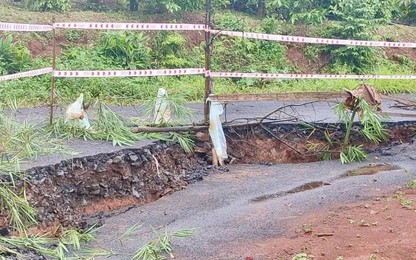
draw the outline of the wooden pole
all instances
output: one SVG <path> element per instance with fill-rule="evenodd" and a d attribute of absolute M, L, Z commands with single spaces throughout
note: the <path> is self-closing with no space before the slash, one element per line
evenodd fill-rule
<path fill-rule="evenodd" d="M 54 73 L 56 65 L 56 34 L 55 29 L 53 26 L 52 33 L 52 42 L 53 46 L 52 55 L 52 74 L 51 83 L 50 102 L 50 122 L 49 122 L 52 126 L 53 120 L 54 109 L 55 91 L 55 80 Z M 55 21 L 55 15 L 52 19 L 52 25 L 54 25 Z"/>
<path fill-rule="evenodd" d="M 206 124 L 209 120 L 209 104 L 207 101 L 208 96 L 213 93 L 212 83 L 212 79 L 210 75 L 211 67 L 211 44 L 212 39 L 211 32 L 208 30 L 211 29 L 212 21 L 212 0 L 206 0 L 206 15 L 205 24 L 206 28 L 205 35 L 205 68 L 206 72 L 205 79 L 205 85 L 204 108 L 204 121 Z"/>

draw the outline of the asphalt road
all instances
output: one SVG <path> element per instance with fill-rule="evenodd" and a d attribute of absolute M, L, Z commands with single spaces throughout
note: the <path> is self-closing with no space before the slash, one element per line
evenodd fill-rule
<path fill-rule="evenodd" d="M 219 259 L 223 260 L 243 259 L 247 255 L 253 256 L 255 260 L 264 259 L 262 255 L 254 255 L 243 246 L 248 243 L 255 244 L 265 239 L 284 235 L 286 230 L 298 216 L 313 211 L 327 209 L 349 202 L 354 202 L 371 197 L 389 193 L 406 184 L 412 179 L 416 178 L 416 144 L 405 144 L 386 152 L 389 156 L 373 154 L 366 162 L 342 165 L 337 161 L 329 161 L 300 164 L 285 164 L 268 166 L 262 165 L 231 165 L 228 172 L 213 173 L 202 181 L 188 186 L 186 189 L 164 197 L 155 202 L 132 209 L 124 213 L 104 219 L 105 225 L 96 232 L 98 240 L 91 246 L 111 250 L 118 253 L 109 259 L 129 259 L 135 250 L 154 237 L 151 227 L 163 233 L 166 228 L 169 232 L 185 229 L 197 229 L 194 236 L 173 241 L 176 259 Z M 289 102 L 270 101 L 229 103 L 223 121 L 235 120 L 246 123 L 248 118 L 262 117 L 279 107 L 296 104 L 296 108 L 286 108 L 285 112 L 273 115 L 277 118 L 293 117 L 310 122 L 336 122 L 337 118 L 332 109 L 336 102 L 318 102 L 302 106 L 307 101 Z M 80 140 L 68 142 L 70 149 L 78 151 L 77 157 L 115 151 L 121 149 L 106 142 L 87 142 Z M 346 171 L 371 164 L 371 163 L 396 165 L 399 169 L 386 171 L 371 175 L 340 178 Z M 48 113 L 48 108 L 19 109 L 17 115 L 18 119 L 45 123 Z M 125 117 L 144 117 L 142 107 L 136 107 L 113 107 L 115 111 Z M 39 158 L 25 167 L 32 167 L 56 163 L 69 156 L 54 155 Z M 288 194 L 284 193 L 302 185 L 318 181 L 330 184 L 314 189 Z M 119 241 L 117 238 L 130 227 L 138 223 L 143 225 L 139 231 Z M 407 113 L 414 115 L 414 111 L 406 111 L 390 107 L 393 103 L 388 100 L 382 103 L 385 112 Z M 203 117 L 202 104 L 189 104 L 196 111 L 192 122 L 201 122 Z M 388 121 L 400 121 L 415 120 L 414 116 L 409 117 L 393 117 Z M 150 142 L 137 142 L 136 147 L 140 147 Z M 261 198 L 269 198 L 257 202 Z M 108 259 L 103 257 L 95 259 Z"/>
<path fill-rule="evenodd" d="M 92 245 L 96 248 L 110 249 L 118 254 L 108 259 L 131 259 L 131 254 L 146 242 L 155 237 L 151 227 L 163 233 L 166 229 L 171 232 L 183 229 L 195 229 L 196 234 L 191 237 L 173 240 L 174 254 L 177 259 L 192 260 L 199 259 L 238 260 L 251 255 L 255 260 L 266 259 L 262 254 L 250 252 L 244 245 L 254 246 L 264 240 L 285 235 L 285 230 L 292 225 L 296 218 L 306 213 L 336 207 L 348 202 L 354 202 L 392 192 L 416 177 L 416 143 L 395 151 L 396 155 L 375 157 L 374 155 L 365 162 L 346 165 L 340 165 L 339 161 L 329 161 L 300 164 L 285 164 L 269 166 L 261 165 L 240 165 L 230 166 L 230 171 L 214 173 L 203 180 L 169 196 L 164 197 L 152 203 L 132 209 L 122 214 L 105 219 L 105 225 L 97 231 L 98 241 Z M 380 164 L 386 163 L 400 167 L 396 170 L 390 170 L 371 175 L 338 178 L 347 171 L 373 163 Z M 316 181 L 324 182 L 328 184 L 318 188 L 285 195 L 281 194 L 294 188 Z M 117 237 L 137 223 L 144 224 L 139 231 L 119 241 Z M 256 202 L 260 197 L 267 199 Z"/>

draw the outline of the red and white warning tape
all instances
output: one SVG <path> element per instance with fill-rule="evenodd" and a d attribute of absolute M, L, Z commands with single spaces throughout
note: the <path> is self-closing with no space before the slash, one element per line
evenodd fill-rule
<path fill-rule="evenodd" d="M 40 31 L 51 31 L 53 27 L 49 25 L 44 25 L 28 24 L 8 23 L 0 23 L 0 31 L 33 31 L 31 32 Z"/>
<path fill-rule="evenodd" d="M 184 24 L 162 23 L 101 23 L 79 22 L 66 22 L 62 23 L 54 23 L 53 26 L 47 25 L 26 24 L 8 23 L 0 23 L 0 31 L 49 31 L 53 28 L 84 29 L 122 30 L 185 30 L 208 30 L 208 28 L 203 24 Z M 230 31 L 210 30 L 213 33 L 224 35 L 247 38 L 285 42 L 309 43 L 316 44 L 344 45 L 361 46 L 386 47 L 409 48 L 416 48 L 416 43 L 408 42 L 396 42 L 374 41 L 349 40 L 321 38 L 280 35 L 258 33 L 246 32 Z"/>
<path fill-rule="evenodd" d="M 27 77 L 31 77 L 40 75 L 47 74 L 52 72 L 52 68 L 45 68 L 41 69 L 35 70 L 25 72 L 8 75 L 2 76 L 0 76 L 0 81 L 22 78 Z"/>
<path fill-rule="evenodd" d="M 182 24 L 160 23 L 81 23 L 75 22 L 73 23 L 55 23 L 54 26 L 56 28 L 79 29 L 93 29 L 114 30 L 205 30 L 205 24 Z"/>
<path fill-rule="evenodd" d="M 336 39 L 305 37 L 292 36 L 267 34 L 246 32 L 227 31 L 211 30 L 211 32 L 216 33 L 223 35 L 233 36 L 238 37 L 255 39 L 275 41 L 284 42 L 309 43 L 316 44 L 341 45 L 361 46 L 386 47 L 409 48 L 416 48 L 416 43 L 406 42 L 395 42 L 373 41 L 351 40 Z"/>
<path fill-rule="evenodd" d="M 412 80 L 416 80 L 416 75 L 354 75 L 314 74 L 280 74 L 258 73 L 225 72 L 212 72 L 206 71 L 202 68 L 186 68 L 182 69 L 170 69 L 148 70 L 122 70 L 100 71 L 54 71 L 53 74 L 56 77 L 101 77 L 137 77 L 162 76 L 198 75 L 199 74 L 218 78 L 222 77 L 235 78 L 255 78 L 278 79 L 391 79 Z M 25 72 L 2 76 L 0 76 L 0 81 L 36 76 L 51 73 L 53 68 L 44 68 Z"/>
<path fill-rule="evenodd" d="M 53 75 L 56 77 L 135 77 L 158 76 L 168 76 L 187 75 L 191 75 L 204 74 L 205 70 L 202 68 L 187 68 L 183 69 L 171 69 L 149 70 L 127 70 L 95 71 L 54 71 Z"/>
<path fill-rule="evenodd" d="M 249 78 L 255 78 L 278 79 L 397 79 L 412 80 L 416 79 L 416 75 L 348 75 L 342 74 L 344 75 L 322 74 L 279 74 L 257 73 L 250 73 L 228 72 L 213 72 L 210 74 L 212 78 L 213 77 Z"/>

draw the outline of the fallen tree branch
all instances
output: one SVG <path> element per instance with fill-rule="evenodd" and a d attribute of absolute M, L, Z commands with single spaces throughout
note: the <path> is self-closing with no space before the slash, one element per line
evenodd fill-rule
<path fill-rule="evenodd" d="M 208 129 L 208 125 L 201 125 L 199 126 L 187 126 L 167 127 L 131 127 L 131 131 L 134 133 L 138 133 L 142 132 L 143 133 L 162 132 L 182 132 L 195 131 L 199 131 Z"/>
<path fill-rule="evenodd" d="M 265 119 L 267 119 L 273 114 L 282 110 L 286 108 L 290 108 L 297 107 L 304 106 L 318 102 L 316 101 L 311 101 L 309 102 L 308 102 L 300 104 L 288 105 L 280 107 L 276 109 L 269 113 L 260 120 L 260 124 L 262 124 Z M 287 114 L 286 112 L 285 114 Z"/>
<path fill-rule="evenodd" d="M 191 126 L 187 126 L 165 127 L 132 127 L 130 128 L 133 133 L 139 133 L 166 132 L 186 132 L 199 131 L 206 130 L 210 127 L 207 125 L 193 125 Z M 233 120 L 228 123 L 223 123 L 223 128 L 227 128 L 245 126 L 251 126 L 258 125 L 261 123 L 257 121 L 237 124 L 229 124 L 235 120 Z M 294 117 L 292 120 L 292 118 L 290 119 L 282 119 L 278 120 L 278 119 L 274 120 L 270 119 L 271 120 L 267 122 L 288 122 L 293 121 Z"/>
<path fill-rule="evenodd" d="M 334 233 L 318 233 L 317 236 L 320 237 L 334 236 Z"/>

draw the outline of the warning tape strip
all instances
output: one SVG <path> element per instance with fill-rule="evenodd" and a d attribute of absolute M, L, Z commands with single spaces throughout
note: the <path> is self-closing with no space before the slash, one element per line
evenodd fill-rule
<path fill-rule="evenodd" d="M 56 77 L 134 77 L 157 76 L 168 76 L 189 75 L 204 74 L 206 69 L 200 68 L 186 68 L 184 69 L 172 69 L 150 70 L 122 70 L 114 71 L 116 70 L 106 71 L 54 71 L 53 75 Z"/>
<path fill-rule="evenodd" d="M 192 75 L 202 74 L 208 76 L 219 78 L 223 77 L 236 78 L 251 78 L 286 79 L 391 79 L 412 80 L 416 79 L 416 75 L 349 75 L 341 74 L 343 75 L 325 74 L 280 74 L 258 73 L 223 72 L 214 72 L 206 71 L 202 68 L 184 68 L 182 69 L 170 69 L 148 70 L 120 70 L 98 71 L 54 71 L 53 74 L 56 77 L 135 77 L 158 76 L 169 76 Z M 51 73 L 53 68 L 45 68 L 36 70 L 2 76 L 0 76 L 0 81 L 36 76 Z"/>
<path fill-rule="evenodd" d="M 196 30 L 207 30 L 208 28 L 203 24 L 185 24 L 163 23 L 109 23 L 71 22 L 66 22 L 62 23 L 54 23 L 53 26 L 49 25 L 26 24 L 10 23 L 0 23 L 0 31 L 51 31 L 53 27 L 56 28 L 79 29 L 92 29 L 115 30 Z M 224 35 L 246 38 L 265 40 L 285 42 L 310 43 L 315 44 L 343 45 L 362 46 L 385 47 L 410 48 L 416 48 L 416 43 L 408 42 L 369 41 L 353 40 L 336 39 L 292 36 L 269 34 L 246 32 L 231 31 L 209 30 L 213 33 Z"/>
<path fill-rule="evenodd" d="M 268 34 L 245 32 L 227 31 L 211 30 L 212 33 L 216 33 L 218 34 L 232 36 L 246 38 L 265 40 L 285 42 L 308 43 L 317 44 L 340 45 L 364 46 L 375 47 L 386 47 L 409 48 L 416 48 L 416 43 L 406 42 L 396 42 L 374 41 L 351 40 L 335 39 L 324 38 L 304 37 L 293 36 Z"/>
<path fill-rule="evenodd" d="M 257 73 L 250 73 L 228 72 L 211 72 L 211 77 L 227 77 L 236 78 L 234 77 L 241 78 L 259 78 L 282 79 L 404 79 L 411 80 L 416 79 L 416 75 L 349 75 L 341 74 L 343 75 L 325 74 L 279 74 Z"/>
<path fill-rule="evenodd" d="M 36 76 L 50 73 L 52 72 L 52 68 L 44 68 L 42 69 L 34 70 L 25 72 L 8 75 L 2 76 L 0 76 L 0 81 L 4 81 L 8 80 L 21 78 L 28 77 Z"/>
<path fill-rule="evenodd" d="M 50 25 L 43 25 L 31 24 L 27 24 L 7 23 L 0 23 L 0 31 L 33 31 L 31 32 L 40 31 L 51 31 L 53 27 Z"/>
<path fill-rule="evenodd" d="M 53 74 L 56 77 L 135 77 L 158 76 L 168 76 L 191 75 L 205 74 L 205 76 L 217 77 L 246 78 L 258 78 L 281 79 L 393 79 L 412 80 L 416 79 L 416 75 L 349 75 L 341 74 L 343 75 L 325 74 L 280 74 L 258 73 L 223 72 L 209 72 L 202 68 L 185 68 L 183 69 L 171 69 L 149 70 L 120 70 L 98 71 L 54 71 Z M 2 76 L 0 76 L 0 81 L 41 75 L 53 72 L 51 68 L 45 68 L 36 70 Z"/>
<path fill-rule="evenodd" d="M 73 23 L 55 23 L 54 26 L 56 28 L 79 29 L 94 29 L 115 30 L 205 30 L 206 28 L 204 24 L 183 24 L 161 23 L 81 23 L 75 22 Z"/>

